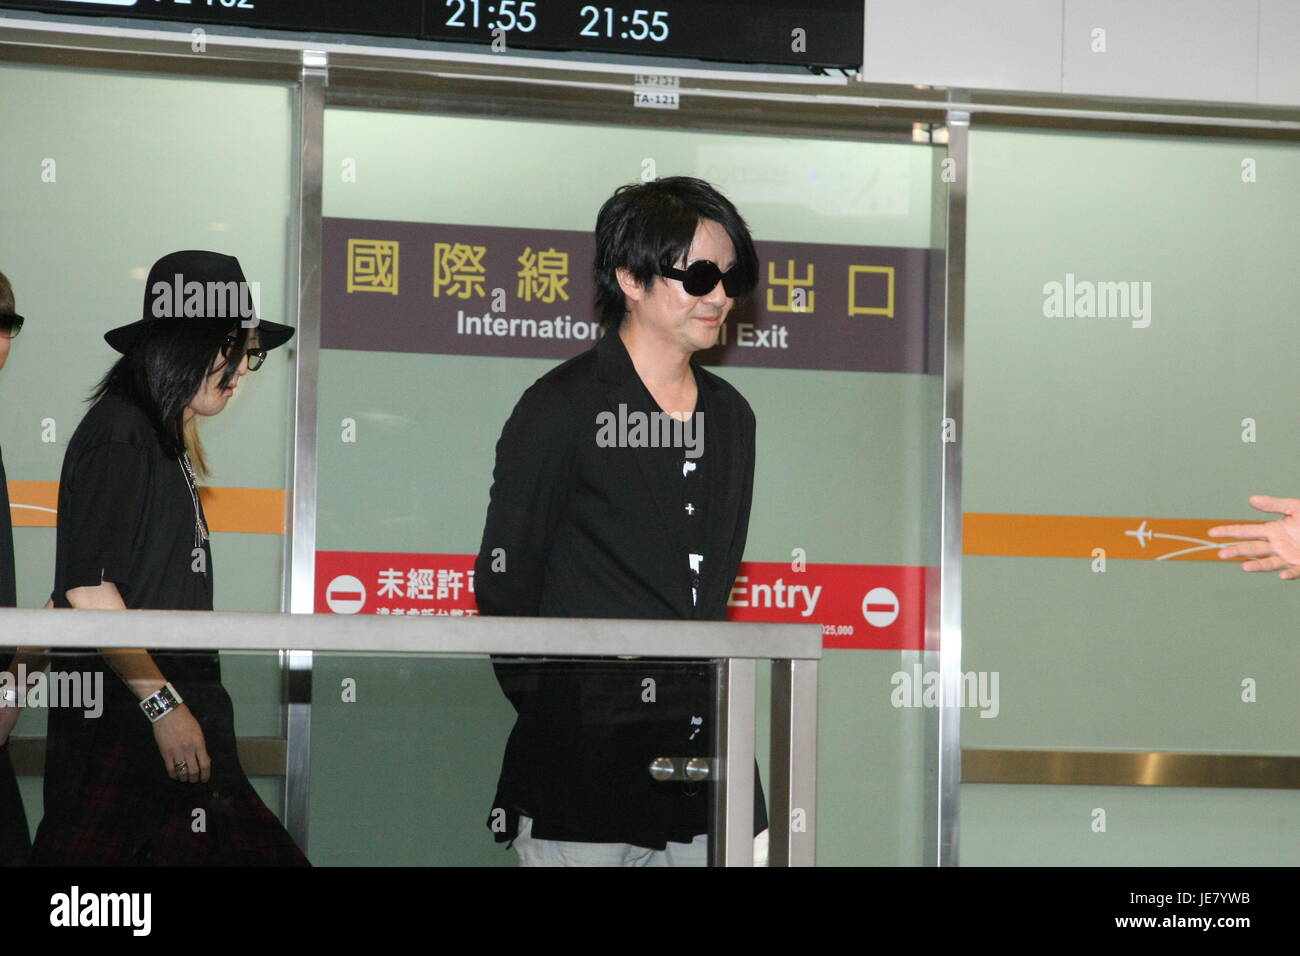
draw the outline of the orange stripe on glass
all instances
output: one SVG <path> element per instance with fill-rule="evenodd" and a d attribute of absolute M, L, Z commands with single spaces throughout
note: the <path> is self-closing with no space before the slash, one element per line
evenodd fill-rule
<path fill-rule="evenodd" d="M 14 527 L 56 527 L 58 482 L 36 481 L 7 481 L 12 523 Z"/>
<path fill-rule="evenodd" d="M 206 517 L 211 531 L 271 534 L 284 534 L 285 491 L 281 489 L 222 487 L 200 488 Z M 55 527 L 57 517 L 58 481 L 8 481 L 12 522 L 15 527 Z"/>
<path fill-rule="evenodd" d="M 285 526 L 285 491 L 281 489 L 270 489 L 204 486 L 200 490 L 205 515 L 211 531 L 274 534 L 283 534 Z"/>
<path fill-rule="evenodd" d="M 1239 539 L 1212 539 L 1205 532 L 1218 525 L 1240 523 L 1241 519 L 1208 519 L 978 513 L 964 513 L 963 553 L 974 555 L 1092 558 L 1094 549 L 1104 549 L 1106 557 L 1145 560 L 1218 560 L 1217 551 Z"/>

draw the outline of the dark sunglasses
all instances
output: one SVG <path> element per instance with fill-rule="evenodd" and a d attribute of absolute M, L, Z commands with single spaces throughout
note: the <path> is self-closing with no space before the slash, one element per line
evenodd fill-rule
<path fill-rule="evenodd" d="M 686 292 L 692 296 L 701 297 L 709 294 L 717 285 L 720 280 L 728 297 L 734 298 L 742 292 L 743 285 L 741 276 L 738 270 L 738 264 L 734 265 L 724 274 L 715 263 L 707 260 L 696 260 L 684 271 L 665 265 L 660 266 L 660 274 L 665 277 L 680 280 Z"/>
<path fill-rule="evenodd" d="M 245 353 L 248 359 L 248 368 L 250 372 L 258 370 L 266 360 L 267 350 L 263 349 L 247 349 Z M 242 336 L 227 336 L 221 348 L 221 353 L 226 360 L 231 360 L 233 355 L 239 350 L 243 342 Z"/>
<path fill-rule="evenodd" d="M 0 314 L 0 336 L 6 337 L 11 339 L 16 337 L 22 328 L 24 321 L 24 316 L 11 313 L 9 314 Z"/>

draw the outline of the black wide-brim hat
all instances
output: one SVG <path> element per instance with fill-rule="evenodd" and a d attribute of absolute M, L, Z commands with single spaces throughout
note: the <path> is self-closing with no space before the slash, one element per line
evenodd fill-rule
<path fill-rule="evenodd" d="M 170 253 L 155 261 L 146 280 L 142 319 L 110 330 L 104 334 L 105 341 L 117 351 L 124 354 L 156 328 L 179 323 L 203 323 L 210 328 L 230 327 L 237 323 L 258 329 L 261 349 L 271 350 L 283 344 L 295 333 L 291 327 L 259 319 L 254 309 L 240 306 L 251 303 L 252 295 L 239 262 L 235 257 L 204 250 L 189 250 Z M 200 283 L 197 289 L 190 283 Z"/>

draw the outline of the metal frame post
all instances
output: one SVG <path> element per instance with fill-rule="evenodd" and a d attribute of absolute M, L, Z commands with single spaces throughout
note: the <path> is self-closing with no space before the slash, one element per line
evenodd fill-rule
<path fill-rule="evenodd" d="M 294 407 L 294 445 L 292 459 L 292 509 L 289 527 L 290 569 L 288 603 L 292 614 L 311 614 L 314 610 L 317 486 L 317 433 L 320 337 L 324 102 L 328 75 L 328 58 L 323 52 L 303 51 L 297 105 L 297 135 L 298 147 L 296 228 L 297 320 Z M 307 848 L 309 810 L 312 652 L 289 650 L 281 655 L 284 683 L 286 755 L 284 802 L 284 825 L 304 852 Z"/>
<path fill-rule="evenodd" d="M 937 752 L 937 774 L 934 802 L 929 805 L 925 864 L 955 867 L 959 862 L 959 816 L 961 769 L 960 734 L 961 708 L 950 703 L 959 699 L 954 692 L 961 679 L 962 634 L 961 607 L 963 522 L 961 492 L 962 446 L 964 439 L 964 341 L 965 257 L 968 177 L 969 94 L 965 91 L 953 90 L 947 115 L 948 155 L 954 176 L 948 184 L 947 205 L 944 312 L 944 419 L 955 424 L 956 440 L 942 443 L 942 498 L 938 667 L 942 692 L 937 722 L 937 734 L 927 732 L 927 750 L 937 746 Z M 928 667 L 936 652 L 929 647 L 924 655 Z"/>
<path fill-rule="evenodd" d="M 715 732 L 716 773 L 713 778 L 709 836 L 710 866 L 753 866 L 753 856 L 756 678 L 756 660 L 732 658 L 721 661 L 716 665 Z"/>
<path fill-rule="evenodd" d="M 816 660 L 779 660 L 772 661 L 771 720 L 771 797 L 769 841 L 769 866 L 814 866 L 816 857 L 816 762 L 817 758 L 818 664 Z"/>

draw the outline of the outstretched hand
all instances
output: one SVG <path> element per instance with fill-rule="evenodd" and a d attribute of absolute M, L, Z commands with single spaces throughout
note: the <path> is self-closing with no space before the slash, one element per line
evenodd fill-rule
<path fill-rule="evenodd" d="M 1242 565 L 1243 571 L 1279 571 L 1279 579 L 1288 580 L 1300 579 L 1300 498 L 1277 498 L 1259 494 L 1250 496 L 1249 505 L 1260 511 L 1284 515 L 1282 519 L 1262 523 L 1223 525 L 1208 530 L 1209 537 L 1229 537 L 1253 539 L 1229 545 L 1217 552 L 1221 559 L 1244 557 L 1251 558 Z"/>

